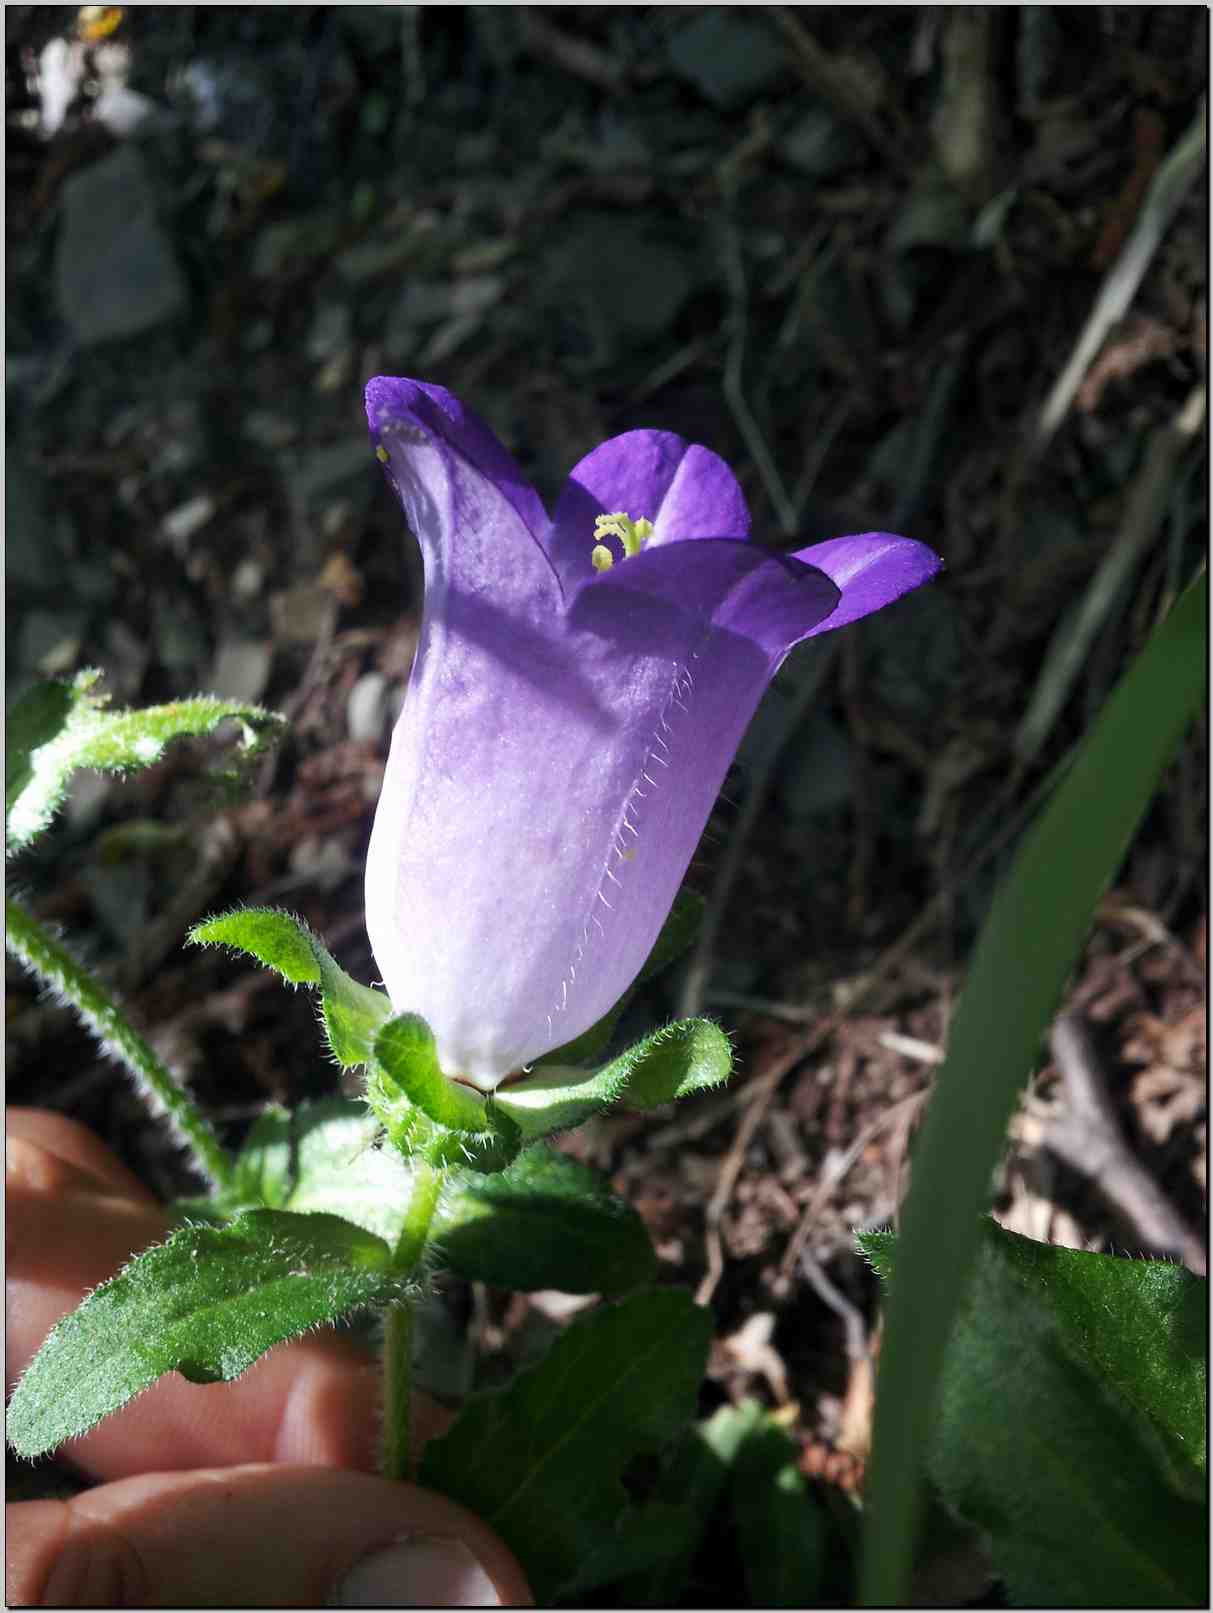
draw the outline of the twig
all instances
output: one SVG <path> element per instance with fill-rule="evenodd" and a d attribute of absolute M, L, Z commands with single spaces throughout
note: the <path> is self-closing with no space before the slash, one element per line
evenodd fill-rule
<path fill-rule="evenodd" d="M 936 1045 L 917 1038 L 891 1031 L 881 1032 L 877 1039 L 881 1046 L 915 1062 L 933 1065 L 941 1064 L 946 1056 L 944 1050 Z"/>
<path fill-rule="evenodd" d="M 1206 410 L 1206 388 L 1201 384 L 1192 390 L 1183 408 L 1171 422 L 1155 430 L 1129 494 L 1119 532 L 1098 567 L 1074 617 L 1066 616 L 1052 639 L 1026 713 L 1015 736 L 1014 749 L 1020 771 L 1031 763 L 1050 731 L 1122 587 L 1161 524 L 1173 492 L 1175 465 L 1203 426 Z"/>
<path fill-rule="evenodd" d="M 823 1268 L 805 1247 L 798 1252 L 801 1268 L 810 1285 L 827 1306 L 843 1321 L 848 1359 L 853 1362 L 865 1361 L 869 1354 L 866 1324 L 860 1309 L 830 1281 Z"/>
<path fill-rule="evenodd" d="M 780 1263 L 780 1276 L 786 1279 L 790 1277 L 804 1250 L 814 1222 L 832 1193 L 845 1177 L 871 1141 L 883 1130 L 903 1115 L 910 1113 L 924 1102 L 930 1090 L 929 1086 L 890 1106 L 859 1132 L 850 1146 L 824 1170 L 812 1196 L 805 1205 L 800 1222 L 790 1238 Z"/>
<path fill-rule="evenodd" d="M 825 50 L 806 30 L 790 6 L 772 6 L 771 15 L 791 46 L 801 72 L 807 84 L 839 117 L 854 125 L 885 159 L 898 169 L 908 168 L 914 160 L 914 152 L 886 129 L 874 110 L 866 90 L 850 65 Z"/>
<path fill-rule="evenodd" d="M 1042 408 L 1032 446 L 1033 453 L 1039 457 L 1061 424 L 1090 365 L 1114 325 L 1126 314 L 1155 252 L 1186 195 L 1203 168 L 1206 140 L 1206 105 L 1203 99 L 1195 120 L 1156 173 L 1136 224 L 1117 260 L 1107 274 L 1073 352 Z"/>
<path fill-rule="evenodd" d="M 1204 1246 L 1127 1145 L 1114 1115 L 1112 1101 L 1094 1046 L 1081 1018 L 1066 1012 L 1057 1018 L 1050 1036 L 1051 1051 L 1060 1072 L 1066 1099 L 1066 1113 L 1043 1138 L 1044 1146 L 1093 1182 L 1105 1198 L 1130 1224 L 1143 1247 L 1159 1254 L 1179 1257 L 1189 1269 L 1202 1276 L 1208 1267 Z"/>
<path fill-rule="evenodd" d="M 750 1142 L 764 1118 L 780 1081 L 837 1028 L 838 1020 L 834 1018 L 822 1022 L 811 1032 L 795 1040 L 747 1090 L 748 1105 L 732 1145 L 719 1173 L 716 1187 L 705 1211 L 708 1270 L 696 1294 L 696 1304 L 708 1305 L 723 1272 L 723 1253 L 720 1232 L 720 1223 L 729 1204 Z"/>

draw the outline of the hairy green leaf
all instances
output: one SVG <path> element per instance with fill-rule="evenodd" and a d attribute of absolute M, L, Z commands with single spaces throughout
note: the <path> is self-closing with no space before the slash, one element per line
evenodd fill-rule
<path fill-rule="evenodd" d="M 218 946 L 251 956 L 282 975 L 290 984 L 319 985 L 326 1036 L 335 1059 L 346 1069 L 369 1062 L 377 1034 L 392 1012 L 387 994 L 360 984 L 340 968 L 323 944 L 300 919 L 276 909 L 239 908 L 199 923 L 189 934 L 191 943 Z"/>
<path fill-rule="evenodd" d="M 10 714 L 6 748 L 6 841 L 10 853 L 30 844 L 49 825 L 64 796 L 70 776 L 81 767 L 121 773 L 155 764 L 173 738 L 208 735 L 229 719 L 239 725 L 241 750 L 249 757 L 280 733 L 284 719 L 255 706 L 203 696 L 139 710 L 109 710 L 96 686 L 100 673 L 86 670 L 69 683 L 61 681 L 29 691 Z"/>
<path fill-rule="evenodd" d="M 634 1108 L 648 1109 L 724 1082 L 731 1072 L 732 1050 L 727 1037 L 713 1021 L 695 1019 L 676 1022 L 651 1033 L 594 1073 L 543 1065 L 532 1075 L 495 1092 L 493 1105 L 516 1122 L 525 1141 L 541 1138 L 578 1124 L 618 1100 Z"/>
<path fill-rule="evenodd" d="M 442 1264 L 467 1278 L 521 1290 L 552 1288 L 572 1293 L 621 1294 L 653 1279 L 656 1261 L 643 1221 L 629 1205 L 612 1193 L 602 1175 L 560 1153 L 538 1145 L 523 1152 L 506 1171 L 494 1175 L 461 1177 L 443 1197 L 433 1232 Z"/>
<path fill-rule="evenodd" d="M 386 1022 L 377 1035 L 374 1047 L 375 1060 L 390 1084 L 432 1120 L 450 1130 L 480 1133 L 488 1128 L 488 1119 L 484 1098 L 469 1088 L 448 1079 L 439 1067 L 433 1035 L 425 1021 L 416 1014 L 402 1014 Z"/>
<path fill-rule="evenodd" d="M 246 954 L 279 973 L 288 983 L 317 985 L 321 977 L 316 951 L 319 941 L 302 921 L 283 911 L 265 908 L 237 908 L 227 913 L 210 918 L 193 927 L 188 938 L 192 944 L 224 947 L 234 952 Z"/>
<path fill-rule="evenodd" d="M 448 1434 L 426 1445 L 420 1481 L 465 1504 L 494 1528 L 518 1555 L 541 1605 L 563 1598 L 572 1585 L 586 1590 L 585 1566 L 595 1560 L 607 1574 L 611 1546 L 620 1530 L 636 1524 L 621 1476 L 633 1459 L 668 1442 L 692 1415 L 710 1341 L 711 1316 L 678 1291 L 646 1291 L 572 1322 L 540 1363 L 520 1374 L 506 1389 L 475 1395 L 465 1404 Z"/>
<path fill-rule="evenodd" d="M 732 1068 L 732 1046 L 727 1036 L 714 1021 L 688 1018 L 658 1029 L 619 1056 L 607 1069 L 619 1069 L 625 1075 L 624 1101 L 631 1107 L 647 1110 L 727 1082 Z"/>
<path fill-rule="evenodd" d="M 1204 1503 L 1207 1285 L 1183 1268 L 1162 1262 L 1129 1260 L 1035 1243 L 986 1222 L 975 1282 L 945 1356 L 938 1415 L 928 1451 L 928 1471 L 959 1516 L 988 1532 L 993 1558 L 1016 1603 L 1067 1606 L 1201 1606 L 1207 1575 Z M 890 1232 L 860 1235 L 860 1247 L 886 1281 L 898 1261 L 897 1241 Z"/>
<path fill-rule="evenodd" d="M 84 1432 L 170 1371 L 179 1371 L 196 1383 L 235 1379 L 272 1346 L 368 1304 L 400 1298 L 400 1280 L 390 1272 L 390 1250 L 382 1240 L 336 1217 L 257 1209 L 222 1228 L 192 1225 L 178 1229 L 165 1243 L 134 1258 L 120 1274 L 100 1286 L 54 1328 L 19 1383 L 8 1409 L 7 1436 L 17 1453 L 33 1458 Z"/>

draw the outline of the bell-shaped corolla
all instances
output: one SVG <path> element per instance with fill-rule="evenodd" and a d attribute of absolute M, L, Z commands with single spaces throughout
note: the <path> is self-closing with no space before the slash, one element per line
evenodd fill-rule
<path fill-rule="evenodd" d="M 382 376 L 368 383 L 365 401 L 374 445 L 422 548 L 425 577 L 423 620 L 415 663 L 394 735 L 366 863 L 366 916 L 373 953 L 395 1011 L 418 1013 L 431 1025 L 442 1070 L 486 1090 L 587 1029 L 613 1007 L 641 969 L 671 906 L 743 733 L 772 676 L 795 644 L 880 609 L 933 576 L 942 562 L 919 542 L 880 532 L 841 537 L 780 555 L 749 541 L 748 509 L 736 478 L 719 456 L 668 431 L 636 430 L 604 442 L 574 468 L 551 516 L 482 420 L 440 386 Z"/>

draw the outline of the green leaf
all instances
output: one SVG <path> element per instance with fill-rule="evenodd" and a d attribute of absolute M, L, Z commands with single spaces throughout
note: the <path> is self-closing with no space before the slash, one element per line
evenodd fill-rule
<path fill-rule="evenodd" d="M 683 1535 L 676 1548 L 652 1567 L 627 1579 L 617 1587 L 617 1606 L 679 1606 L 697 1549 L 713 1523 L 713 1516 L 726 1485 L 730 1469 L 742 1439 L 762 1411 L 756 1402 L 746 1401 L 740 1407 L 722 1406 L 702 1424 L 687 1430 L 671 1452 L 656 1483 L 650 1504 L 681 1502 L 695 1519 L 695 1526 Z"/>
<path fill-rule="evenodd" d="M 246 1137 L 237 1157 L 233 1174 L 232 1197 L 243 1207 L 285 1208 L 296 1179 L 295 1133 L 302 1111 L 295 1115 L 281 1106 L 273 1105 L 258 1116 Z"/>
<path fill-rule="evenodd" d="M 541 1067 L 547 1065 L 576 1066 L 590 1063 L 606 1048 L 624 1011 L 637 989 L 670 965 L 691 945 L 701 925 L 706 904 L 701 896 L 684 888 L 677 895 L 670 912 L 646 961 L 632 985 L 609 1012 L 574 1040 L 542 1056 L 536 1063 Z"/>
<path fill-rule="evenodd" d="M 323 1019 L 330 1050 L 343 1068 L 352 1068 L 369 1062 L 377 1033 L 392 1013 L 387 994 L 359 984 L 339 966 L 322 943 L 300 919 L 279 910 L 262 908 L 239 908 L 200 923 L 191 930 L 188 940 L 197 945 L 217 945 L 252 956 L 293 984 L 320 985 Z"/>
<path fill-rule="evenodd" d="M 392 1148 L 376 1146 L 380 1133 L 379 1123 L 360 1100 L 332 1099 L 303 1107 L 297 1114 L 296 1137 L 295 1182 L 283 1207 L 299 1213 L 333 1213 L 379 1236 L 393 1248 L 400 1237 L 412 1192 L 412 1177 L 405 1163 Z"/>
<path fill-rule="evenodd" d="M 260 1206 L 303 1214 L 329 1213 L 368 1231 L 394 1248 L 402 1230 L 412 1190 L 412 1173 L 394 1149 L 377 1146 L 382 1127 L 362 1101 L 334 1098 L 303 1105 L 292 1113 L 278 1108 L 267 1110 L 253 1126 L 237 1159 L 232 1189 L 205 1200 L 184 1200 L 173 1206 L 176 1219 L 226 1220 Z"/>
<path fill-rule="evenodd" d="M 10 853 L 29 844 L 48 826 L 62 800 L 72 773 L 83 767 L 118 773 L 153 765 L 175 737 L 208 735 L 228 719 L 239 724 L 241 749 L 250 757 L 280 733 L 284 719 L 255 706 L 203 696 L 140 710 L 107 710 L 105 697 L 95 690 L 100 673 L 86 670 L 69 683 L 60 681 L 29 691 L 10 714 L 6 750 L 6 841 Z"/>
<path fill-rule="evenodd" d="M 494 1108 L 517 1125 L 524 1142 L 537 1140 L 574 1126 L 607 1107 L 622 1095 L 626 1082 L 626 1073 L 611 1065 L 598 1072 L 587 1073 L 566 1068 L 542 1066 L 532 1075 L 494 1093 Z"/>
<path fill-rule="evenodd" d="M 5 810 L 7 819 L 14 805 L 30 785 L 34 776 L 33 754 L 54 739 L 64 727 L 71 713 L 77 696 L 72 684 L 57 680 L 37 684 L 16 701 L 6 715 Z"/>
<path fill-rule="evenodd" d="M 387 1130 L 392 1145 L 404 1156 L 418 1155 L 437 1168 L 466 1167 L 483 1172 L 502 1171 L 517 1154 L 520 1143 L 518 1128 L 479 1093 L 449 1079 L 439 1067 L 432 1034 L 422 1017 L 406 1013 L 387 1022 L 377 1035 L 366 1085 L 366 1100 Z"/>
<path fill-rule="evenodd" d="M 545 1065 L 535 1074 L 494 1093 L 494 1106 L 517 1124 L 524 1140 L 531 1141 L 574 1126 L 618 1100 L 644 1111 L 726 1081 L 731 1071 L 732 1049 L 727 1036 L 710 1020 L 693 1019 L 674 1023 L 651 1033 L 592 1075 Z"/>
<path fill-rule="evenodd" d="M 680 1560 L 685 1554 L 687 1543 L 698 1539 L 699 1525 L 692 1508 L 685 1502 L 649 1501 L 642 1507 L 632 1507 L 626 1511 L 610 1537 L 584 1558 L 573 1575 L 562 1587 L 561 1600 L 567 1603 L 580 1593 L 643 1572 L 655 1572 L 673 1556 Z M 625 1605 L 612 1597 L 612 1605 Z"/>
<path fill-rule="evenodd" d="M 188 938 L 193 944 L 225 947 L 232 951 L 249 955 L 280 974 L 288 983 L 318 985 L 322 976 L 316 954 L 318 940 L 302 921 L 283 911 L 265 908 L 237 908 L 225 914 L 213 917 L 193 927 Z"/>
<path fill-rule="evenodd" d="M 374 1060 L 392 1086 L 433 1121 L 447 1129 L 477 1134 L 488 1130 L 488 1118 L 484 1097 L 450 1080 L 439 1067 L 433 1035 L 425 1021 L 416 1014 L 402 1014 L 386 1022 L 379 1031 L 374 1046 Z"/>
<path fill-rule="evenodd" d="M 419 1481 L 468 1506 L 501 1535 L 522 1562 L 540 1605 L 561 1599 L 572 1584 L 586 1589 L 585 1565 L 609 1563 L 609 1547 L 633 1514 L 621 1476 L 633 1459 L 668 1442 L 692 1415 L 711 1337 L 711 1315 L 676 1290 L 655 1290 L 639 1294 L 572 1322 L 538 1365 L 522 1373 L 505 1389 L 471 1397 L 446 1435 L 426 1445 Z"/>
<path fill-rule="evenodd" d="M 741 1436 L 734 1462 L 730 1495 L 751 1607 L 807 1607 L 820 1601 L 826 1543 L 823 1515 L 798 1467 L 796 1448 L 789 1436 L 755 1405 L 752 1424 Z"/>
<path fill-rule="evenodd" d="M 365 1305 L 400 1298 L 400 1281 L 390 1272 L 390 1253 L 384 1241 L 331 1215 L 298 1215 L 259 1209 L 222 1228 L 192 1226 L 178 1229 L 166 1243 L 137 1256 L 120 1274 L 100 1286 L 54 1328 L 22 1378 L 9 1405 L 8 1440 L 20 1456 L 35 1457 L 85 1432 L 166 1373 L 176 1370 L 198 1383 L 235 1379 L 272 1346 Z"/>
<path fill-rule="evenodd" d="M 1036 1244 L 986 1221 L 975 1281 L 945 1356 L 937 1419 L 928 1449 L 928 1471 L 959 1516 L 988 1532 L 993 1559 L 1016 1603 L 1065 1606 L 1199 1606 L 1206 1601 L 1207 1555 L 1204 1499 L 1207 1284 L 1180 1267 L 1149 1261 L 1135 1261 Z M 862 1234 L 860 1247 L 886 1280 L 899 1254 L 892 1233 Z"/>
<path fill-rule="evenodd" d="M 876 1604 L 902 1604 L 908 1592 L 919 1470 L 948 1334 L 976 1257 L 990 1178 L 1018 1095 L 1038 1055 L 1039 1043 L 1083 943 L 1096 903 L 1117 868 L 1164 769 L 1205 696 L 1207 578 L 1203 575 L 1181 597 L 1117 686 L 1038 823 L 1031 829 L 983 927 L 951 1032 L 950 1047 L 916 1144 L 914 1176 L 902 1214 L 898 1275 L 889 1295 L 866 1498 L 863 1599 Z"/>
<path fill-rule="evenodd" d="M 625 1075 L 624 1101 L 631 1107 L 647 1110 L 727 1082 L 732 1069 L 732 1046 L 726 1034 L 714 1022 L 703 1019 L 690 1019 L 673 1023 L 650 1034 L 621 1055 L 607 1070 L 619 1068 Z"/>
<path fill-rule="evenodd" d="M 328 952 L 317 942 L 316 955 L 320 969 L 323 1019 L 330 1048 L 337 1062 L 345 1069 L 369 1063 L 378 1033 L 391 1014 L 391 1006 L 387 994 L 362 985 L 339 967 Z"/>
<path fill-rule="evenodd" d="M 462 1177 L 444 1195 L 433 1230 L 441 1263 L 464 1277 L 524 1291 L 551 1288 L 571 1293 L 621 1294 L 653 1279 L 656 1261 L 643 1221 L 631 1207 L 611 1192 L 602 1175 L 560 1153 L 538 1145 L 523 1152 L 506 1171 L 494 1175 Z"/>

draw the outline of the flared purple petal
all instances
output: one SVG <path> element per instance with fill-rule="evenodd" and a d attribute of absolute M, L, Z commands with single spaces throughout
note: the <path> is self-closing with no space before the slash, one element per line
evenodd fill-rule
<path fill-rule="evenodd" d="M 570 622 L 582 626 L 599 622 L 601 631 L 610 633 L 625 656 L 642 647 L 656 611 L 660 618 L 684 616 L 704 631 L 713 626 L 752 643 L 768 660 L 772 672 L 790 648 L 838 608 L 842 596 L 836 584 L 819 569 L 752 544 L 725 539 L 703 539 L 646 550 L 583 583 L 569 602 Z"/>
<path fill-rule="evenodd" d="M 623 512 L 634 520 L 645 518 L 654 524 L 645 548 L 691 539 L 712 538 L 746 539 L 751 524 L 744 496 L 729 466 L 713 452 L 667 431 L 636 430 L 605 441 L 575 466 L 557 502 L 548 544 L 550 556 L 567 590 L 590 574 L 595 522 L 599 515 Z"/>
<path fill-rule="evenodd" d="M 831 539 L 797 550 L 795 558 L 826 573 L 840 589 L 842 597 L 836 610 L 804 636 L 814 636 L 848 624 L 886 606 L 932 578 L 942 568 L 942 559 L 924 544 L 892 534 L 873 532 Z"/>
<path fill-rule="evenodd" d="M 441 386 L 396 377 L 375 377 L 365 387 L 365 404 L 373 445 L 389 451 L 388 436 L 397 435 L 415 425 L 464 459 L 514 507 L 523 523 L 536 539 L 545 535 L 549 522 L 542 502 L 526 481 L 514 460 L 482 419 Z"/>

